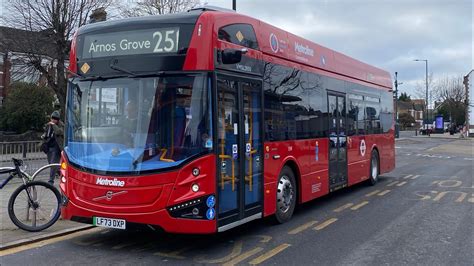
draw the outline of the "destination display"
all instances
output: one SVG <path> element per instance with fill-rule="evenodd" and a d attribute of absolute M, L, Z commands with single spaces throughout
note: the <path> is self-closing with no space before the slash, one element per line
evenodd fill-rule
<path fill-rule="evenodd" d="M 84 38 L 82 53 L 82 59 L 88 59 L 100 57 L 118 56 L 125 55 L 150 54 L 171 53 L 175 53 L 178 51 L 179 39 L 179 27 L 171 27 L 169 28 L 149 29 L 132 31 L 108 33 L 92 35 L 86 35 Z"/>

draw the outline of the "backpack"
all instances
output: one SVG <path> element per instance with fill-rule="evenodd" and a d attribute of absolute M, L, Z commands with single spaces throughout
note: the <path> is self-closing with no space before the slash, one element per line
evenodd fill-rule
<path fill-rule="evenodd" d="M 45 153 L 47 154 L 49 150 L 50 147 L 54 147 L 55 145 L 55 141 L 54 132 L 51 126 L 49 125 L 47 125 L 45 129 L 45 133 L 41 136 L 42 140 L 41 144 L 40 145 L 40 150 Z"/>

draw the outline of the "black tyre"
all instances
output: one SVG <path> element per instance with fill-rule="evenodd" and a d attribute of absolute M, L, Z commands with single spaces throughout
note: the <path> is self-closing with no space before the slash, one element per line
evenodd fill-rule
<path fill-rule="evenodd" d="M 369 183 L 370 185 L 374 185 L 378 182 L 379 174 L 379 156 L 377 150 L 373 150 L 371 154 L 371 158 L 370 165 L 369 174 L 370 178 L 369 179 Z"/>
<path fill-rule="evenodd" d="M 60 210 L 61 196 L 59 191 L 55 187 L 48 183 L 41 181 L 32 181 L 16 189 L 11 196 L 8 203 L 8 213 L 12 222 L 21 229 L 32 232 L 35 232 L 43 230 L 54 224 L 58 219 L 60 215 Z M 32 200 L 32 205 L 29 199 L 28 192 L 31 196 Z"/>
<path fill-rule="evenodd" d="M 290 167 L 286 166 L 282 169 L 278 179 L 277 190 L 276 211 L 275 215 L 275 219 L 277 223 L 284 223 L 290 220 L 293 214 L 296 205 L 297 195 L 297 189 L 294 174 Z"/>

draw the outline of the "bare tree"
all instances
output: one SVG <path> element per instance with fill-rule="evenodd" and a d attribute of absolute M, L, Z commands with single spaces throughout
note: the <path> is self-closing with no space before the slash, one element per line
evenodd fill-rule
<path fill-rule="evenodd" d="M 440 109 L 446 109 L 451 117 L 458 123 L 462 124 L 464 122 L 462 118 L 465 113 L 467 107 L 466 104 L 466 93 L 465 89 L 463 85 L 463 80 L 462 76 L 452 77 L 447 76 L 437 81 L 433 88 L 434 93 L 437 95 L 437 100 L 442 103 L 439 105 Z"/>
<path fill-rule="evenodd" d="M 445 77 L 437 81 L 433 89 L 436 93 L 441 101 L 450 100 L 456 102 L 464 102 L 466 96 L 465 89 L 463 85 L 463 80 L 461 76 L 457 77 Z"/>
<path fill-rule="evenodd" d="M 24 36 L 16 36 L 7 42 L 4 43 L 2 48 L 12 51 L 22 51 L 22 55 L 16 60 L 22 60 L 25 66 L 36 69 L 46 80 L 48 86 L 54 90 L 60 105 L 62 111 L 64 111 L 66 96 L 66 91 L 67 81 L 65 67 L 67 63 L 72 35 L 77 28 L 85 24 L 92 11 L 100 7 L 108 7 L 112 1 L 110 0 L 9 0 L 5 6 L 6 10 L 5 14 L 2 18 L 4 24 L 11 27 L 24 30 Z"/>
<path fill-rule="evenodd" d="M 133 17 L 149 15 L 158 15 L 165 14 L 182 12 L 201 4 L 199 0 L 138 0 L 133 7 L 122 5 L 120 13 L 123 17 Z"/>
<path fill-rule="evenodd" d="M 432 103 L 439 97 L 436 92 L 433 91 L 433 87 L 435 83 L 434 75 L 432 71 L 431 73 L 428 74 L 428 103 Z M 417 99 L 426 99 L 426 80 L 424 79 L 423 81 L 419 81 L 415 86 L 415 90 L 414 95 Z"/>

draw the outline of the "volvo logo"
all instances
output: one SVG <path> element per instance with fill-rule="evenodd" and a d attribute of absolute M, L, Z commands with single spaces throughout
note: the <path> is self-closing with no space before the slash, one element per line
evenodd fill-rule
<path fill-rule="evenodd" d="M 125 194 L 128 192 L 126 191 L 118 191 L 120 192 L 107 191 L 105 195 L 99 197 L 93 198 L 93 201 L 97 201 L 105 199 L 108 201 L 112 200 L 112 198 L 119 195 Z"/>

